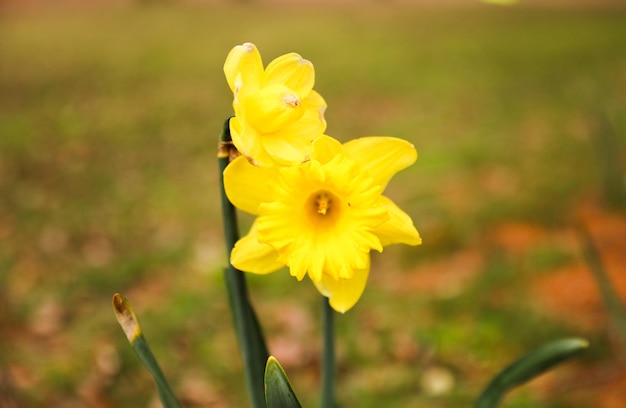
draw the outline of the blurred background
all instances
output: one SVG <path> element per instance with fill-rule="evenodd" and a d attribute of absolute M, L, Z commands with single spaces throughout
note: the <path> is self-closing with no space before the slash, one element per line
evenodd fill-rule
<path fill-rule="evenodd" d="M 220 222 L 216 146 L 222 123 L 231 113 L 232 98 L 221 69 L 231 47 L 250 40 L 258 46 L 265 62 L 293 50 L 314 63 L 317 89 L 327 100 L 328 134 L 343 141 L 366 135 L 391 135 L 412 141 L 421 156 L 415 165 L 394 177 L 386 193 L 411 215 L 425 242 L 421 247 L 391 247 L 374 257 L 370 283 L 361 301 L 346 315 L 338 316 L 339 398 L 345 407 L 469 407 L 489 379 L 512 359 L 546 341 L 576 335 L 590 340 L 589 352 L 510 394 L 505 407 L 623 407 L 626 403 L 626 340 L 620 327 L 621 302 L 614 299 L 610 314 L 603 292 L 626 297 L 626 8 L 622 1 L 521 1 L 511 8 L 474 1 L 188 1 L 162 0 L 63 2 L 5 0 L 0 3 L 0 407 L 158 407 L 152 380 L 133 353 L 111 310 L 111 296 L 120 291 L 134 304 L 145 333 L 174 389 L 187 407 L 247 407 L 241 363 L 227 305 L 221 271 L 226 262 Z M 320 334 L 318 293 L 309 282 L 299 283 L 284 271 L 265 277 L 250 276 L 251 292 L 273 352 L 283 364 L 304 407 L 318 403 Z M 243 216 L 242 231 L 251 222 Z"/>

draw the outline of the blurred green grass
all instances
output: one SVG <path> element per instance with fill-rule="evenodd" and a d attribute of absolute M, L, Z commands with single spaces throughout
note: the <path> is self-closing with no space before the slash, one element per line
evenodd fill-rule
<path fill-rule="evenodd" d="M 0 361 L 11 376 L 22 406 L 146 406 L 154 397 L 153 385 L 130 351 L 110 309 L 110 296 L 120 291 L 134 303 L 148 337 L 174 387 L 183 390 L 188 406 L 246 406 L 241 368 L 220 275 L 225 260 L 218 209 L 216 139 L 224 119 L 231 113 L 231 97 L 221 69 L 230 47 L 248 40 L 257 44 L 266 61 L 293 50 L 315 63 L 317 90 L 327 99 L 328 134 L 343 140 L 366 135 L 392 135 L 412 141 L 421 155 L 416 165 L 398 175 L 387 191 L 413 218 L 424 239 L 423 247 L 391 248 L 375 258 L 372 281 L 358 307 L 340 319 L 340 399 L 348 406 L 470 406 L 481 387 L 504 363 L 541 342 L 582 331 L 545 313 L 530 297 L 526 282 L 577 257 L 569 246 L 550 241 L 537 244 L 521 256 L 504 252 L 488 238 L 494 227 L 514 221 L 562 231 L 579 202 L 603 199 L 602 161 L 594 131 L 599 115 L 612 126 L 618 162 L 624 163 L 626 87 L 626 10 L 567 10 L 479 5 L 454 8 L 369 5 L 360 7 L 211 7 L 172 5 L 35 10 L 0 14 L 0 321 Z M 293 361 L 284 364 L 302 401 L 309 406 L 317 401 L 318 302 L 311 285 L 299 284 L 283 273 L 251 279 L 252 289 L 272 345 L 295 347 Z M 478 253 L 483 259 L 478 276 L 452 295 L 396 293 L 396 281 L 464 252 Z M 595 400 L 594 390 L 568 388 L 542 396 L 528 389 L 512 394 L 507 407 L 581 407 Z M 419 383 L 430 366 L 443 367 L 455 377 L 455 387 L 445 395 L 429 395 Z M 613 358 L 607 330 L 583 332 L 596 347 L 585 362 L 598 365 Z"/>

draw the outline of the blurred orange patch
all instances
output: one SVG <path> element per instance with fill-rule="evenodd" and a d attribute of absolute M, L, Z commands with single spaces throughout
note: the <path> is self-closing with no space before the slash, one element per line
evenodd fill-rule
<path fill-rule="evenodd" d="M 553 313 L 581 328 L 588 329 L 598 329 L 606 326 L 608 322 L 606 308 L 594 276 L 582 254 L 583 250 L 582 238 L 579 242 L 579 248 L 580 258 L 574 263 L 550 272 L 544 277 L 538 280 L 534 288 L 534 292 L 549 313 Z M 591 206 L 586 206 L 578 211 L 578 218 L 581 224 L 589 233 L 594 245 L 600 256 L 606 275 L 617 295 L 621 298 L 626 298 L 626 217 L 620 214 L 607 212 Z"/>

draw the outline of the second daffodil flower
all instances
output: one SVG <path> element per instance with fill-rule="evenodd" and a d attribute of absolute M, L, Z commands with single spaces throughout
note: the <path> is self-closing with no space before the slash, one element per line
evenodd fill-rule
<path fill-rule="evenodd" d="M 235 116 L 230 122 L 230 129 L 233 142 L 238 150 L 252 163 L 260 165 L 287 164 L 307 160 L 310 153 L 312 137 L 324 133 L 326 126 L 324 115 L 326 104 L 323 98 L 313 89 L 315 76 L 313 65 L 296 53 L 289 53 L 275 59 L 264 69 L 259 51 L 251 42 L 232 48 L 224 64 L 224 70 L 227 81 L 234 95 L 233 105 Z"/>
<path fill-rule="evenodd" d="M 329 298 L 330 306 L 342 313 L 352 308 L 364 292 L 370 268 L 370 253 L 372 249 L 382 252 L 384 246 L 396 243 L 418 245 L 422 241 L 409 216 L 382 194 L 388 182 L 394 174 L 412 164 L 417 159 L 417 152 L 411 144 L 403 140 L 389 137 L 367 137 L 353 140 L 343 145 L 328 136 L 320 136 L 313 143 L 309 161 L 297 165 L 265 168 L 253 166 L 243 157 L 236 158 L 224 171 L 225 188 L 229 199 L 236 207 L 258 216 L 247 235 L 238 241 L 231 255 L 231 262 L 236 268 L 248 272 L 263 274 L 288 266 L 291 274 L 301 281 L 307 274 L 321 294 Z"/>

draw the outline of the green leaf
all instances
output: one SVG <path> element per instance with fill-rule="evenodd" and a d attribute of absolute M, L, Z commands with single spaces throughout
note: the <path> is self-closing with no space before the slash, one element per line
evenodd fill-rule
<path fill-rule="evenodd" d="M 626 315 L 622 301 L 608 275 L 600 253 L 588 229 L 583 224 L 579 224 L 578 230 L 581 241 L 584 257 L 594 278 L 601 296 L 606 306 L 612 324 L 621 341 L 623 346 L 626 347 Z"/>
<path fill-rule="evenodd" d="M 128 300 L 119 294 L 113 295 L 113 306 L 118 322 L 124 331 L 131 346 L 141 361 L 151 374 L 155 382 L 160 399 L 164 408 L 179 408 L 180 406 L 147 342 L 144 337 L 135 314 Z"/>
<path fill-rule="evenodd" d="M 267 361 L 265 372 L 265 396 L 267 408 L 302 408 L 292 388 L 284 371 L 275 357 L 270 356 Z"/>
<path fill-rule="evenodd" d="M 480 396 L 475 404 L 475 408 L 490 408 L 497 407 L 506 393 L 515 387 L 524 383 L 548 370 L 559 363 L 564 361 L 578 354 L 588 347 L 588 343 L 585 339 L 571 338 L 569 339 L 562 339 L 545 344 L 531 351 L 508 366 L 497 375 L 489 384 Z"/>

